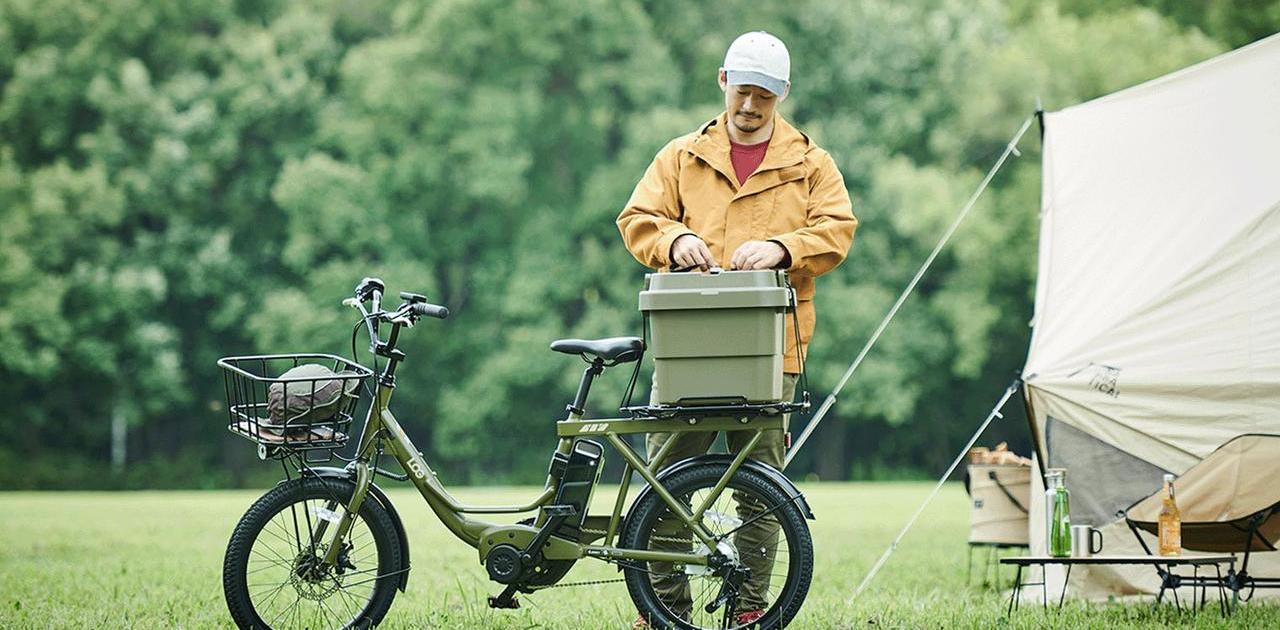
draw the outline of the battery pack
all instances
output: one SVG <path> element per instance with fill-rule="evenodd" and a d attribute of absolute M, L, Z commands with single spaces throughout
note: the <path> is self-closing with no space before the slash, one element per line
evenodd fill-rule
<path fill-rule="evenodd" d="M 569 505 L 575 507 L 575 514 L 559 525 L 552 535 L 577 542 L 581 536 L 581 527 L 586 517 L 593 490 L 598 480 L 603 459 L 603 445 L 592 440 L 576 439 L 573 444 L 564 467 L 564 470 L 553 505 Z"/>

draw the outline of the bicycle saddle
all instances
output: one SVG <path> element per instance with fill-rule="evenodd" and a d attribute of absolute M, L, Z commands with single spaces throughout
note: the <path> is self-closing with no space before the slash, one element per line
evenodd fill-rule
<path fill-rule="evenodd" d="M 596 357 L 601 360 L 615 364 L 636 361 L 642 356 L 645 347 L 643 339 L 636 337 L 616 337 L 594 340 L 568 339 L 557 340 L 551 343 L 550 348 L 554 351 L 569 354 L 588 354 Z"/>

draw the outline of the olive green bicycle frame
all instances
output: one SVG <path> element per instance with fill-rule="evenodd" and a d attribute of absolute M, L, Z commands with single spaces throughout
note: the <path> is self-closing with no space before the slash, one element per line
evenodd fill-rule
<path fill-rule="evenodd" d="M 557 422 L 558 454 L 569 455 L 575 437 L 602 436 L 620 453 L 626 463 L 613 510 L 606 523 L 599 517 L 589 517 L 583 527 L 583 541 L 593 542 L 601 536 L 587 534 L 588 524 L 605 525 L 602 544 L 585 544 L 551 536 L 542 553 L 548 559 L 576 560 L 587 556 L 607 560 L 627 560 L 706 565 L 708 554 L 630 549 L 615 546 L 632 471 L 636 471 L 706 549 L 716 550 L 716 538 L 701 525 L 702 516 L 717 500 L 766 430 L 786 428 L 782 415 L 745 418 L 625 418 L 585 419 L 572 410 L 565 419 Z M 523 547 L 531 541 L 548 517 L 540 513 L 533 526 L 490 523 L 468 517 L 474 514 L 522 514 L 551 505 L 557 493 L 559 480 L 549 474 L 543 491 L 528 504 L 486 506 L 462 504 L 449 494 L 400 426 L 388 406 L 395 387 L 380 383 L 360 438 L 356 457 L 348 469 L 354 469 L 356 488 L 342 518 L 338 521 L 333 540 L 344 539 L 367 494 L 374 472 L 369 462 L 380 450 L 388 453 L 398 462 L 437 517 L 453 535 L 480 551 L 481 559 L 498 542 Z M 708 495 L 698 505 L 687 507 L 658 482 L 657 471 L 675 440 L 668 440 L 649 463 L 642 459 L 621 436 L 639 433 L 684 433 L 724 430 L 753 431 L 748 443 L 741 449 Z M 327 547 L 325 563 L 336 565 L 340 544 Z M 328 523 L 319 519 L 313 540 L 324 540 Z"/>

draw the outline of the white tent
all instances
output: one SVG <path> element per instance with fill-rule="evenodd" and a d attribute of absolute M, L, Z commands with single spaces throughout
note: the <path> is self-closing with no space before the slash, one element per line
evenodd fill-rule
<path fill-rule="evenodd" d="M 1038 459 L 1049 467 L 1066 467 L 1073 522 L 1104 528 L 1105 553 L 1140 552 L 1117 512 L 1160 487 L 1162 471 L 1181 473 L 1229 439 L 1244 433 L 1280 433 L 1280 34 L 1150 82 L 1044 116 L 1042 215 L 1033 337 L 1022 377 Z M 1154 570 L 1149 569 L 1073 571 L 1071 592 L 1082 595 L 1151 591 L 1157 586 Z M 1250 573 L 1280 575 L 1280 559 L 1255 556 Z M 1043 540 L 1043 516 L 1032 513 L 1032 538 Z"/>

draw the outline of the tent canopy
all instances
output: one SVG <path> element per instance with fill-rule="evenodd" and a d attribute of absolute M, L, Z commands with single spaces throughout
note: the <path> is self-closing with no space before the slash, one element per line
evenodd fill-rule
<path fill-rule="evenodd" d="M 1149 82 L 1044 116 L 1042 207 L 1034 331 L 1023 375 L 1033 437 L 1042 465 L 1068 468 L 1067 484 L 1072 493 L 1072 521 L 1101 526 L 1118 523 L 1127 507 L 1160 488 L 1162 472 L 1183 473 L 1230 439 L 1245 433 L 1280 433 L 1280 34 Z"/>
<path fill-rule="evenodd" d="M 1280 114 L 1280 36 L 1275 36 L 1150 82 L 1096 100 L 1045 115 L 1041 235 L 1034 332 L 1024 372 L 1039 447 L 1044 451 L 1045 426 L 1052 417 L 1162 469 L 1180 473 L 1236 434 L 1280 429 Z"/>

